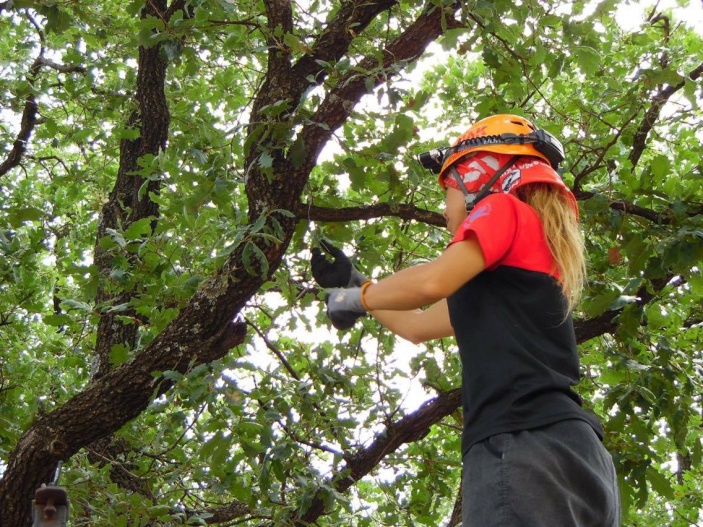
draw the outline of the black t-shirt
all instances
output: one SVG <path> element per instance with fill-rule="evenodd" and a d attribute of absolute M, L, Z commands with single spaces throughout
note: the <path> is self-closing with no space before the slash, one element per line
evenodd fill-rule
<path fill-rule="evenodd" d="M 486 260 L 486 269 L 448 298 L 449 313 L 460 351 L 463 367 L 463 455 L 475 443 L 495 434 L 536 428 L 567 419 L 580 419 L 589 423 L 602 439 L 603 431 L 597 418 L 582 408 L 580 396 L 571 388 L 579 381 L 579 361 L 571 315 L 565 317 L 566 302 L 558 282 L 558 271 L 545 239 L 539 217 L 532 208 L 511 195 L 493 194 L 481 201 L 457 231 L 452 243 L 460 242 L 472 233 L 476 235 Z"/>

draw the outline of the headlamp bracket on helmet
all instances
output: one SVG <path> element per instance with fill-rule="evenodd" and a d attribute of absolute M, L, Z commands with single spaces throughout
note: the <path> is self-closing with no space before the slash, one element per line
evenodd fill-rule
<path fill-rule="evenodd" d="M 445 157 L 463 150 L 473 149 L 480 146 L 491 145 L 533 144 L 535 149 L 546 157 L 553 168 L 556 170 L 558 166 L 564 159 L 564 152 L 563 147 L 559 140 L 547 131 L 539 129 L 527 134 L 523 134 L 505 133 L 498 135 L 481 136 L 467 139 L 448 149 L 445 153 Z"/>
<path fill-rule="evenodd" d="M 417 160 L 423 167 L 434 173 L 440 173 L 445 159 L 456 153 L 482 146 L 493 145 L 533 144 L 535 149 L 546 157 L 552 167 L 556 170 L 565 157 L 563 147 L 559 140 L 547 131 L 539 129 L 527 134 L 504 133 L 499 135 L 478 136 L 464 140 L 452 147 L 444 147 L 431 150 L 417 155 Z"/>

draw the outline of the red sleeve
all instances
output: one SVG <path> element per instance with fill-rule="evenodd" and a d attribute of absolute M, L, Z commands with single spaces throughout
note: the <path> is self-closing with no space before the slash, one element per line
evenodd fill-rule
<path fill-rule="evenodd" d="M 471 232 L 475 234 L 483 253 L 487 269 L 495 267 L 508 253 L 513 245 L 518 225 L 518 214 L 512 197 L 508 195 L 495 193 L 488 196 L 480 201 L 461 225 L 449 244 L 466 240 Z"/>
<path fill-rule="evenodd" d="M 463 241 L 472 233 L 476 236 L 486 261 L 486 269 L 492 270 L 499 266 L 510 266 L 549 274 L 559 279 L 560 274 L 556 263 L 547 243 L 539 216 L 532 208 L 512 195 L 495 193 L 490 195 L 478 203 L 475 208 L 458 229 L 451 243 Z"/>

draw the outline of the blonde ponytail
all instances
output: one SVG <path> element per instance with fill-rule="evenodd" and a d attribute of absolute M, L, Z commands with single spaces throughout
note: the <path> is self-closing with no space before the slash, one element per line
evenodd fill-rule
<path fill-rule="evenodd" d="M 544 233 L 549 247 L 556 261 L 561 279 L 561 287 L 568 304 L 569 311 L 573 310 L 580 300 L 586 277 L 586 270 L 584 252 L 584 243 L 579 227 L 577 217 L 571 205 L 559 188 L 553 185 L 542 183 L 531 183 L 518 188 L 516 192 L 518 198 L 528 204 L 537 211 L 542 221 Z"/>

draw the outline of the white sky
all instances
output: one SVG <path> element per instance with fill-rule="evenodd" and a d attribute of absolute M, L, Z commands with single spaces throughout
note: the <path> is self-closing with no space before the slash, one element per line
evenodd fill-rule
<path fill-rule="evenodd" d="M 703 35 L 703 2 L 699 1 L 689 0 L 687 7 L 678 6 L 676 0 L 662 0 L 658 2 L 650 0 L 636 2 L 626 1 L 619 6 L 616 14 L 616 18 L 621 28 L 627 32 L 636 30 L 641 26 L 647 15 L 656 4 L 659 12 L 665 11 L 671 8 L 677 21 L 685 22 L 688 26 L 693 28 L 699 35 Z"/>

